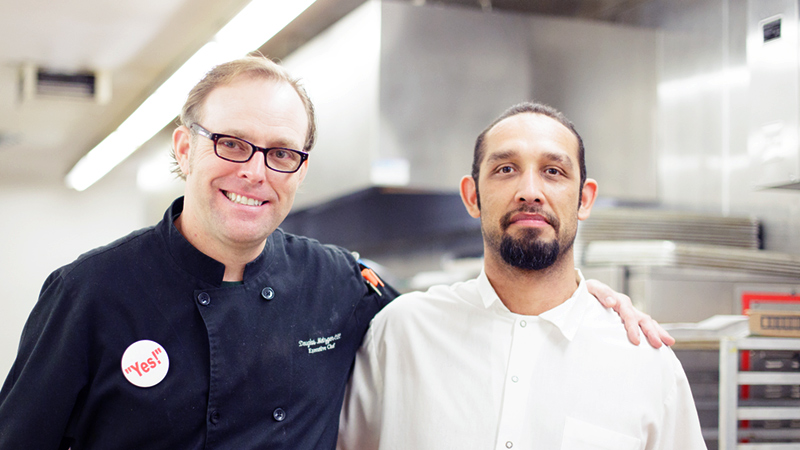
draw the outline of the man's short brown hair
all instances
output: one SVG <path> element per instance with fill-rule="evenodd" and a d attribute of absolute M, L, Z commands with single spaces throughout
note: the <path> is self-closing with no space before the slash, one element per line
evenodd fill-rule
<path fill-rule="evenodd" d="M 215 66 L 191 90 L 181 111 L 180 118 L 181 125 L 188 126 L 202 121 L 203 107 L 206 100 L 212 91 L 218 87 L 232 83 L 235 79 L 241 76 L 285 82 L 292 86 L 302 101 L 308 118 L 308 128 L 305 141 L 302 150 L 308 152 L 313 148 L 316 138 L 316 128 L 314 107 L 304 88 L 300 84 L 299 79 L 294 78 L 280 65 L 261 55 L 252 55 Z M 173 171 L 181 178 L 185 180 L 185 176 L 175 160 Z"/>

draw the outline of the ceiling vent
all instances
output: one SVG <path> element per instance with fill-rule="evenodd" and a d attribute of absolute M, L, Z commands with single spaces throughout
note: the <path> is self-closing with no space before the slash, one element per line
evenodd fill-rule
<path fill-rule="evenodd" d="M 21 76 L 21 94 L 23 101 L 29 101 L 35 99 L 49 99 L 58 98 L 92 100 L 100 104 L 106 104 L 110 101 L 111 93 L 110 75 L 103 71 L 61 71 L 28 64 L 22 67 Z"/>

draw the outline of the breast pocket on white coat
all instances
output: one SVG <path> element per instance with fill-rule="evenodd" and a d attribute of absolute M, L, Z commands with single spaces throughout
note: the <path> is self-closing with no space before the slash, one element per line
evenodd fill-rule
<path fill-rule="evenodd" d="M 567 416 L 564 429 L 561 450 L 639 450 L 641 447 L 641 440 L 637 438 L 630 436 L 569 417 Z"/>

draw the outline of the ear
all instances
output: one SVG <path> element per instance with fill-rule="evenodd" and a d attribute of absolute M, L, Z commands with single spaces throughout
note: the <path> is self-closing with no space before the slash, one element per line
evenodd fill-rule
<path fill-rule="evenodd" d="M 173 148 L 176 160 L 183 174 L 188 175 L 190 170 L 189 157 L 191 146 L 191 132 L 187 127 L 182 125 L 174 130 L 173 135 Z"/>
<path fill-rule="evenodd" d="M 299 170 L 298 171 L 299 178 L 298 183 L 298 185 L 302 184 L 303 181 L 307 173 L 309 160 L 307 158 L 302 164 Z"/>
<path fill-rule="evenodd" d="M 581 200 L 578 213 L 578 220 L 585 220 L 589 217 L 591 209 L 597 197 L 598 185 L 594 179 L 587 178 L 581 193 Z"/>
<path fill-rule="evenodd" d="M 460 184 L 460 192 L 462 200 L 469 214 L 474 218 L 480 218 L 480 209 L 478 206 L 476 185 L 474 179 L 468 175 L 463 177 L 462 178 Z"/>

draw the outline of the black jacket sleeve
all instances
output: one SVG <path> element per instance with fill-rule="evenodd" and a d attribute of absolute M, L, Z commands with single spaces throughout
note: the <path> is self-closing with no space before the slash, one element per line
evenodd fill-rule
<path fill-rule="evenodd" d="M 62 442 L 74 406 L 78 401 L 87 384 L 89 343 L 87 337 L 91 324 L 86 322 L 87 315 L 80 307 L 80 303 L 63 277 L 63 270 L 58 270 L 48 278 L 23 330 L 17 357 L 0 392 L 0 449 L 34 448 L 43 450 L 69 447 L 69 442 Z"/>

